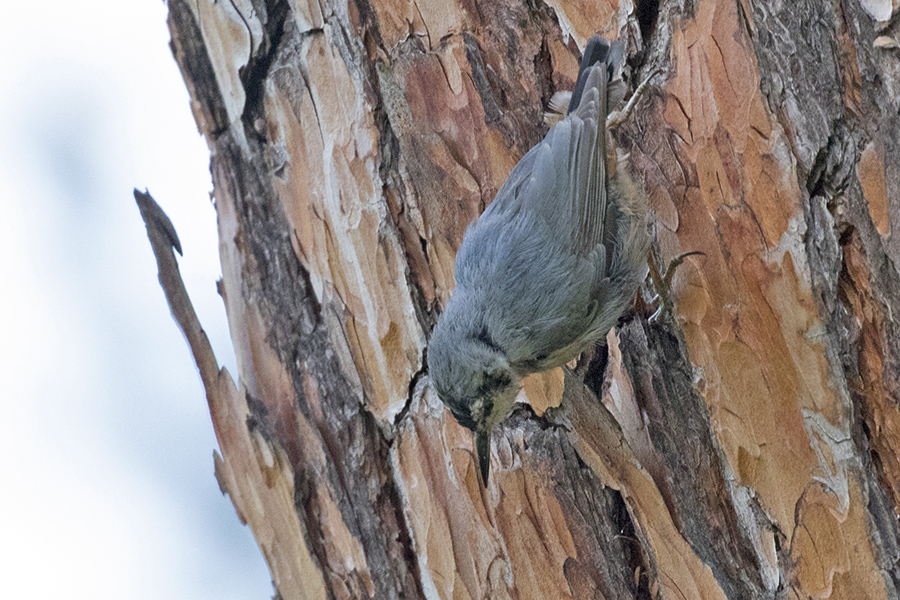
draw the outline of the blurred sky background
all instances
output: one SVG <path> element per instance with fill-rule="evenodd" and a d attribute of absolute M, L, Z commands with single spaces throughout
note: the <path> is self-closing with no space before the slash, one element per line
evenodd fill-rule
<path fill-rule="evenodd" d="M 241 525 L 229 499 L 221 494 L 213 474 L 212 452 L 216 445 L 204 393 L 185 342 L 168 312 L 145 232 L 131 190 L 148 188 L 173 221 L 185 250 L 180 265 L 188 290 L 221 364 L 236 372 L 223 305 L 214 288 L 220 272 L 207 149 L 194 124 L 185 87 L 170 51 L 165 4 L 160 0 L 5 2 L 0 27 L 0 516 L 0 598 L 9 599 L 267 599 L 273 595 L 269 574 L 249 529 Z"/>

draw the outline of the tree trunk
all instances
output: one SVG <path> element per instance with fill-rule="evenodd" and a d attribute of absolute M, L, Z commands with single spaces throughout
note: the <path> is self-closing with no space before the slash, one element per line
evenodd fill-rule
<path fill-rule="evenodd" d="M 891 234 L 900 221 L 900 65 L 894 45 L 890 0 L 766 2 L 715 0 L 588 2 L 584 0 L 360 0 L 346 4 L 329 0 L 169 0 L 172 48 L 191 94 L 194 116 L 210 147 L 223 276 L 221 286 L 238 361 L 238 380 L 220 370 L 184 294 L 167 292 L 203 375 L 220 449 L 215 472 L 242 519 L 253 529 L 281 599 L 408 598 L 882 599 L 898 597 L 900 474 L 900 305 L 900 240 Z M 423 359 L 429 332 L 453 288 L 453 261 L 467 224 L 487 206 L 517 160 L 547 132 L 541 115 L 554 91 L 572 88 L 583 43 L 595 32 L 626 41 L 630 86 L 658 67 L 663 71 L 616 138 L 651 201 L 656 263 L 696 249 L 672 281 L 672 315 L 652 324 L 641 298 L 586 368 L 553 372 L 526 381 L 528 399 L 493 436 L 491 480 L 481 487 L 471 434 L 456 423 L 429 387 Z M 147 221 L 168 290 L 179 282 L 161 212 Z"/>

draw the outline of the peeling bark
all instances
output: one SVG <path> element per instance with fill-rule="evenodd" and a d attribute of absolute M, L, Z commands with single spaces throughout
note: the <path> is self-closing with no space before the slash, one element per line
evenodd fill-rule
<path fill-rule="evenodd" d="M 321 0 L 169 1 L 172 49 L 188 87 L 195 119 L 210 148 L 223 277 L 220 285 L 238 360 L 238 382 L 218 367 L 180 282 L 171 248 L 177 236 L 157 207 L 141 200 L 165 291 L 201 371 L 219 443 L 216 477 L 259 542 L 280 598 L 882 599 L 898 597 L 900 482 L 900 343 L 894 313 L 900 315 L 900 154 L 900 64 L 888 40 L 900 37 L 900 23 L 874 21 L 895 10 L 890 2 L 798 2 L 507 0 L 365 0 L 344 4 Z M 588 366 L 527 380 L 521 406 L 493 437 L 491 481 L 480 488 L 472 438 L 442 407 L 423 370 L 428 335 L 453 286 L 454 257 L 468 223 L 486 207 L 518 159 L 547 132 L 541 116 L 552 93 L 572 87 L 582 43 L 596 31 L 627 42 L 631 83 L 658 67 L 663 73 L 616 136 L 653 207 L 654 255 L 662 263 L 685 251 L 702 251 L 675 274 L 671 319 L 648 324 L 641 298 Z"/>

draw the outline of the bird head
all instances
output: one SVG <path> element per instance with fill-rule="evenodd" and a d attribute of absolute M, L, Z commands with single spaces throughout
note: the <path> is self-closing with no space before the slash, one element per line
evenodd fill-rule
<path fill-rule="evenodd" d="M 511 412 L 519 387 L 519 378 L 511 368 L 503 350 L 479 336 L 453 335 L 453 331 L 447 331 L 438 325 L 428 347 L 428 365 L 430 378 L 437 394 L 459 423 L 475 433 L 479 466 L 485 485 L 489 474 L 491 429 Z"/>

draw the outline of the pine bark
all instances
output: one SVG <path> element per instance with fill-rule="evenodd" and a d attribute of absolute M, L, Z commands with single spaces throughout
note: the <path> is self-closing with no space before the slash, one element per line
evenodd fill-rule
<path fill-rule="evenodd" d="M 239 366 L 235 376 L 219 368 L 184 295 L 166 290 L 201 371 L 219 444 L 215 473 L 242 520 L 251 527 L 271 570 L 277 597 L 288 599 L 415 598 L 898 599 L 900 476 L 900 290 L 900 235 L 900 85 L 896 35 L 890 1 L 637 0 L 412 0 L 169 0 L 172 49 L 188 87 L 198 128 L 208 141 L 220 235 L 223 297 Z M 553 372 L 526 382 L 527 400 L 495 434 L 489 485 L 479 486 L 472 435 L 456 423 L 429 388 L 424 363 L 428 334 L 453 288 L 453 260 L 467 225 L 488 204 L 517 160 L 547 132 L 541 115 L 554 91 L 572 88 L 581 48 L 594 32 L 627 42 L 631 86 L 658 67 L 662 72 L 616 138 L 652 205 L 655 261 L 662 264 L 684 251 L 702 251 L 683 265 L 673 280 L 671 317 L 649 323 L 646 288 L 586 368 Z M 178 279 L 164 216 L 147 219 L 165 286 Z"/>

